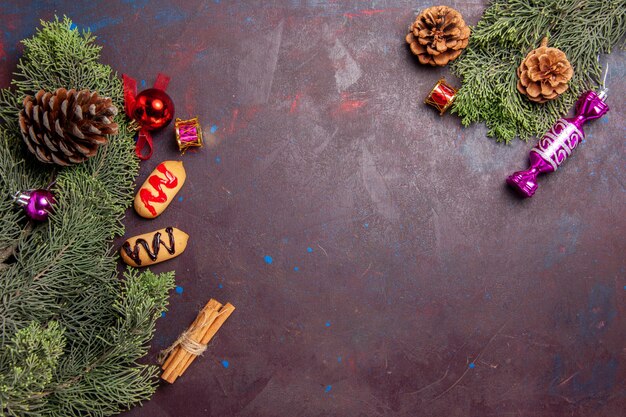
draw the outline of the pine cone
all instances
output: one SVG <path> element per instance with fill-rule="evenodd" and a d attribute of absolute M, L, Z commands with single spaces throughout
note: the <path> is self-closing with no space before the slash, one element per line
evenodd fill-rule
<path fill-rule="evenodd" d="M 517 87 L 518 91 L 527 96 L 532 102 L 542 103 L 555 98 L 567 90 L 569 86 L 568 83 L 573 74 L 573 69 L 564 52 L 556 48 L 551 47 L 547 47 L 548 38 L 544 38 L 540 47 L 530 52 L 522 62 L 517 71 L 518 78 Z"/>
<path fill-rule="evenodd" d="M 29 150 L 43 163 L 53 163 L 64 166 L 82 162 L 95 155 L 99 146 L 108 143 L 107 135 L 113 135 L 118 133 L 118 125 L 112 121 L 117 111 L 110 98 L 99 97 L 97 92 L 86 90 L 77 91 L 73 89 L 58 88 L 54 93 L 41 90 L 33 97 L 28 95 L 23 102 L 23 107 L 19 115 L 19 123 L 23 139 Z"/>
<path fill-rule="evenodd" d="M 446 6 L 434 6 L 424 10 L 418 15 L 405 39 L 410 46 L 411 50 L 418 58 L 420 63 L 435 66 L 443 66 L 458 57 L 469 42 L 470 30 L 464 21 L 462 15 L 456 10 Z"/>

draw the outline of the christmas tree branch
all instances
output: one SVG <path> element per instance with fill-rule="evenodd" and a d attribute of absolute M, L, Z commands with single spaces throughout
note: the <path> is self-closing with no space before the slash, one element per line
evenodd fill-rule
<path fill-rule="evenodd" d="M 488 134 L 498 141 L 510 142 L 516 135 L 525 140 L 542 134 L 560 117 L 567 113 L 579 95 L 587 89 L 598 87 L 601 69 L 598 60 L 600 54 L 609 53 L 613 47 L 622 40 L 626 31 L 626 8 L 621 0 L 589 0 L 582 2 L 575 0 L 493 0 L 480 21 L 473 29 L 468 48 L 452 65 L 453 72 L 463 80 L 463 86 L 459 91 L 452 111 L 460 116 L 464 125 L 484 121 L 489 129 Z M 549 36 L 550 45 L 564 51 L 574 69 L 574 75 L 570 83 L 570 89 L 556 99 L 544 104 L 531 103 L 516 90 L 517 79 L 516 70 L 527 53 L 538 46 L 543 36 Z"/>
<path fill-rule="evenodd" d="M 14 208 L 10 199 L 0 199 L 0 289 L 3 296 L 0 311 L 2 338 L 0 342 L 0 415 L 27 416 L 112 415 L 149 397 L 155 388 L 157 367 L 136 363 L 146 352 L 154 331 L 155 321 L 166 307 L 167 293 L 173 286 L 173 275 L 130 271 L 119 281 L 117 274 L 117 254 L 112 251 L 111 239 L 125 232 L 121 220 L 132 199 L 133 183 L 139 165 L 133 153 L 134 141 L 124 118 L 118 115 L 119 133 L 92 158 L 85 163 L 58 171 L 54 188 L 56 199 L 55 210 L 47 223 L 27 226 L 22 213 Z M 89 89 L 110 97 L 119 108 L 123 107 L 122 84 L 108 66 L 99 63 L 100 48 L 89 33 L 80 33 L 67 18 L 43 23 L 42 27 L 33 38 L 24 41 L 25 53 L 19 64 L 12 90 L 0 90 L 0 195 L 12 195 L 17 191 L 47 186 L 56 170 L 38 162 L 29 154 L 20 137 L 17 119 L 21 98 L 40 89 L 53 90 L 59 87 Z"/>
<path fill-rule="evenodd" d="M 9 267 L 6 263 L 7 259 L 16 254 L 16 250 L 18 246 L 18 241 L 16 241 L 11 244 L 0 251 L 0 264 L 1 262 L 0 268 Z M 30 234 L 34 227 L 34 223 L 32 220 L 27 222 L 25 227 L 23 228 L 21 233 L 21 237 L 24 238 Z"/>

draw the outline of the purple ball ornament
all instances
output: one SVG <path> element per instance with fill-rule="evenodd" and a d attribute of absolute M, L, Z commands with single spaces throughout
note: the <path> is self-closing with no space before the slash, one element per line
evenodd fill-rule
<path fill-rule="evenodd" d="M 32 220 L 37 221 L 46 221 L 53 209 L 55 202 L 55 196 L 50 190 L 44 189 L 34 189 L 16 193 L 14 200 L 17 205 L 23 208 L 27 217 Z"/>

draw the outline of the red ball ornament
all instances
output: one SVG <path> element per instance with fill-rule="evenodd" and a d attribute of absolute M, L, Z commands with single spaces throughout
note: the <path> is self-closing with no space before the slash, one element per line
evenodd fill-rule
<path fill-rule="evenodd" d="M 133 111 L 133 119 L 137 121 L 142 128 L 152 131 L 164 127 L 170 123 L 174 115 L 174 105 L 170 97 L 163 90 L 155 88 L 150 88 L 139 93 L 136 97 L 135 105 Z"/>

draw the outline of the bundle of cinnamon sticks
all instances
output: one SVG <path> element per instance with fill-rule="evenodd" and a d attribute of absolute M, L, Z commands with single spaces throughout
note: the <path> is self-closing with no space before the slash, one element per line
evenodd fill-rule
<path fill-rule="evenodd" d="M 228 302 L 225 306 L 212 298 L 200 312 L 189 328 L 184 332 L 180 336 L 172 346 L 165 351 L 167 358 L 162 365 L 163 373 L 160 378 L 170 383 L 174 383 L 176 379 L 184 373 L 197 356 L 203 353 L 208 343 L 236 308 Z"/>

